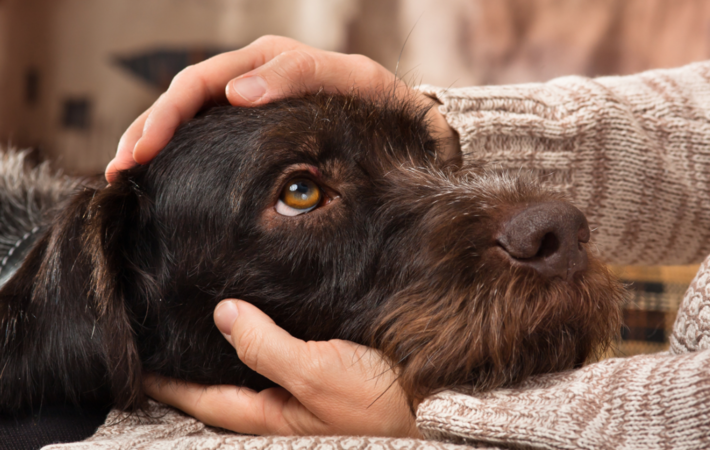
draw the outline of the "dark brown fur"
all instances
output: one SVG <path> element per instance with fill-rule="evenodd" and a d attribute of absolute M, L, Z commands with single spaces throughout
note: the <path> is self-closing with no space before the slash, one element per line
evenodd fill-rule
<path fill-rule="evenodd" d="M 140 376 L 145 370 L 204 384 L 243 384 L 260 390 L 272 383 L 244 367 L 213 324 L 211 311 L 222 298 L 233 297 L 251 301 L 297 338 L 315 340 L 339 338 L 370 345 L 382 351 L 396 366 L 403 387 L 412 400 L 439 390 L 465 384 L 477 391 L 512 385 L 534 374 L 568 369 L 579 365 L 618 332 L 621 288 L 596 259 L 571 281 L 545 279 L 533 271 L 511 265 L 494 241 L 500 219 L 519 206 L 559 198 L 533 179 L 494 174 L 481 165 L 459 167 L 443 164 L 436 158 L 437 143 L 429 135 L 422 108 L 403 102 L 365 100 L 355 97 L 316 95 L 249 109 L 218 107 L 185 124 L 153 163 L 125 171 L 111 187 L 92 181 L 66 197 L 42 223 L 45 231 L 20 270 L 0 292 L 0 411 L 11 412 L 56 402 L 107 403 L 132 411 L 144 403 Z M 334 201 L 297 217 L 280 216 L 273 208 L 284 183 L 297 173 L 317 181 Z"/>

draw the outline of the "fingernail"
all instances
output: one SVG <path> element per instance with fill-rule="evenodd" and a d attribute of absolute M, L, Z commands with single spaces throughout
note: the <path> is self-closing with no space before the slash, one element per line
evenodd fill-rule
<path fill-rule="evenodd" d="M 249 77 L 236 79 L 232 83 L 232 88 L 242 97 L 246 100 L 253 103 L 260 99 L 266 92 L 267 85 L 264 79 L 258 76 L 253 76 Z"/>
<path fill-rule="evenodd" d="M 222 302 L 216 307 L 214 317 L 215 323 L 220 331 L 224 334 L 229 336 L 231 333 L 232 327 L 238 316 L 238 310 L 234 301 L 228 300 Z"/>

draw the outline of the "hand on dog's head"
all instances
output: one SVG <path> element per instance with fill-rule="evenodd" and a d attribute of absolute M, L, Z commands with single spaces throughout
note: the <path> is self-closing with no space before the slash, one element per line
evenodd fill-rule
<path fill-rule="evenodd" d="M 0 319 L 5 337 L 1 355 L 0 402 L 4 411 L 54 401 L 112 401 L 123 410 L 142 406 L 141 373 L 147 371 L 204 384 L 239 384 L 261 390 L 271 383 L 245 367 L 211 321 L 213 309 L 223 297 L 241 298 L 255 304 L 294 336 L 307 340 L 345 339 L 376 347 L 396 366 L 401 385 L 413 401 L 439 390 L 463 384 L 480 391 L 518 383 L 530 375 L 577 367 L 618 332 L 621 289 L 601 264 L 586 255 L 579 214 L 532 178 L 492 173 L 479 165 L 468 167 L 440 161 L 424 120 L 426 109 L 406 102 L 364 100 L 349 96 L 314 95 L 253 108 L 215 107 L 185 125 L 152 163 L 122 172 L 112 186 L 86 186 L 57 214 L 21 269 L 0 292 Z M 558 230 L 570 228 L 558 215 L 577 219 L 570 246 Z M 575 257 L 585 262 L 571 270 Z"/>

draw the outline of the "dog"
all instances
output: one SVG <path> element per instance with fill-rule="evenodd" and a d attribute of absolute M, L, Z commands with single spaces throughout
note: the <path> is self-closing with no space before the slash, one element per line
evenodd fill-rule
<path fill-rule="evenodd" d="M 426 120 L 427 108 L 412 101 L 320 93 L 252 108 L 213 107 L 179 128 L 169 145 L 149 164 L 123 171 L 110 186 L 97 179 L 78 179 L 50 174 L 45 166 L 29 170 L 18 155 L 5 155 L 0 236 L 5 245 L 0 276 L 14 263 L 17 267 L 0 291 L 0 412 L 14 413 L 53 403 L 110 404 L 127 411 L 138 411 L 146 401 L 141 385 L 142 373 L 151 372 L 196 383 L 244 385 L 259 390 L 274 384 L 244 366 L 213 324 L 212 313 L 223 298 L 239 298 L 255 304 L 296 338 L 307 340 L 345 339 L 374 347 L 393 363 L 400 384 L 412 402 L 440 390 L 463 385 L 476 392 L 517 384 L 529 376 L 578 367 L 619 332 L 622 287 L 588 249 L 590 233 L 584 214 L 538 180 L 523 174 L 512 176 L 487 168 L 484 162 L 442 161 Z"/>

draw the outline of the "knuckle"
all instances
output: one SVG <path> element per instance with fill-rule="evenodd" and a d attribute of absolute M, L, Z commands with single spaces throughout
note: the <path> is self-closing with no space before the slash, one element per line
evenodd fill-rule
<path fill-rule="evenodd" d="M 322 342 L 318 342 L 308 341 L 301 357 L 300 364 L 302 376 L 291 379 L 293 385 L 289 387 L 304 398 L 311 398 L 323 394 L 324 380 L 328 379 L 332 371 L 332 354 L 328 352 L 324 352 Z"/>
<path fill-rule="evenodd" d="M 253 46 L 280 47 L 292 43 L 292 40 L 281 36 L 273 35 L 264 35 L 255 40 L 251 45 Z"/>
<path fill-rule="evenodd" d="M 352 62 L 354 64 L 364 66 L 368 66 L 372 63 L 371 59 L 363 55 L 359 54 L 351 54 L 347 56 Z"/>
<path fill-rule="evenodd" d="M 239 359 L 253 370 L 257 371 L 260 350 L 264 339 L 261 331 L 255 327 L 251 327 L 242 333 L 237 343 L 237 352 Z"/>
<path fill-rule="evenodd" d="M 265 45 L 272 44 L 277 41 L 279 40 L 279 36 L 271 35 L 264 35 L 253 41 L 252 45 Z"/>
<path fill-rule="evenodd" d="M 283 57 L 289 62 L 287 69 L 290 74 L 289 78 L 304 79 L 314 78 L 317 71 L 317 67 L 318 65 L 315 57 L 310 52 L 303 50 L 293 50 L 288 52 L 285 52 Z"/>
<path fill-rule="evenodd" d="M 359 73 L 364 76 L 371 79 L 375 79 L 379 77 L 381 70 L 379 65 L 369 58 L 363 55 L 357 54 L 348 55 L 349 60 L 352 65 L 357 67 Z"/>
<path fill-rule="evenodd" d="M 169 89 L 178 86 L 186 84 L 184 83 L 189 83 L 191 79 L 194 75 L 195 69 L 195 65 L 189 65 L 176 74 L 173 78 L 170 84 Z"/>

